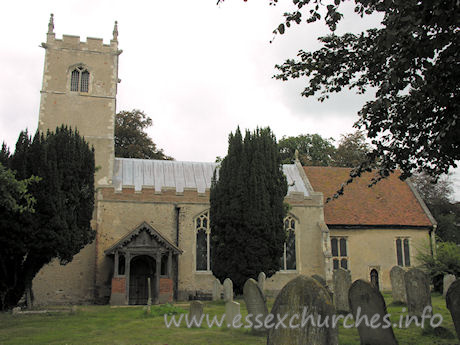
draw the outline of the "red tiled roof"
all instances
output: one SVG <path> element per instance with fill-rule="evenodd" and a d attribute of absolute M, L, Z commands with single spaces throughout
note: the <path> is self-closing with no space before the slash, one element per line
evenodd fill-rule
<path fill-rule="evenodd" d="M 344 194 L 326 204 L 324 208 L 325 221 L 327 225 L 338 225 L 357 226 L 361 225 L 384 226 L 432 226 L 431 222 L 414 195 L 408 184 L 398 178 L 399 174 L 395 173 L 370 188 L 368 186 L 373 174 L 368 172 L 344 188 Z M 349 177 L 350 168 L 324 167 L 303 167 L 312 186 L 315 191 L 323 192 L 325 199 L 332 196 Z"/>

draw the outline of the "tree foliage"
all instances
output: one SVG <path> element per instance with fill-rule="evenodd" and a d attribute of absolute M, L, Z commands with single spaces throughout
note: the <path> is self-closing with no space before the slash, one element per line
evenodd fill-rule
<path fill-rule="evenodd" d="M 319 94 L 319 100 L 323 101 L 333 93 L 347 89 L 355 89 L 359 93 L 376 90 L 375 98 L 366 103 L 359 112 L 359 119 L 355 126 L 364 128 L 375 147 L 367 156 L 368 160 L 352 172 L 350 182 L 365 171 L 369 171 L 372 162 L 379 161 L 379 174 L 375 182 L 391 173 L 398 167 L 402 170 L 401 178 L 405 179 L 415 171 L 423 171 L 431 176 L 436 177 L 448 172 L 449 167 L 456 167 L 455 161 L 460 159 L 459 83 L 460 77 L 460 32 L 457 27 L 460 20 L 460 3 L 456 0 L 415 1 L 355 0 L 355 12 L 361 16 L 378 13 L 384 16 L 380 28 L 372 28 L 356 35 L 351 33 L 336 35 L 334 31 L 342 16 L 339 9 L 345 0 L 337 0 L 325 6 L 320 0 L 293 0 L 295 10 L 285 14 L 285 20 L 274 32 L 281 34 L 292 25 L 324 19 L 333 33 L 318 39 L 324 46 L 317 51 L 300 50 L 296 59 L 290 59 L 275 67 L 280 71 L 275 77 L 281 80 L 305 77 L 307 85 L 301 95 L 308 97 Z"/>
<path fill-rule="evenodd" d="M 364 133 L 361 131 L 356 131 L 353 133 L 349 133 L 341 136 L 334 158 L 334 164 L 335 166 L 352 168 L 357 167 L 361 164 L 366 161 L 367 154 L 371 151 L 371 146 L 366 142 Z"/>
<path fill-rule="evenodd" d="M 162 149 L 158 149 L 156 145 L 150 137 L 145 133 L 145 129 L 149 128 L 152 124 L 152 120 L 141 110 L 135 109 L 131 111 L 122 111 L 116 114 L 115 123 L 115 157 L 150 159 L 167 160 L 173 160 L 173 158 L 165 155 Z"/>
<path fill-rule="evenodd" d="M 232 280 L 236 291 L 241 293 L 245 281 L 249 278 L 256 278 L 259 272 L 265 272 L 268 277 L 280 269 L 280 259 L 283 254 L 283 244 L 285 240 L 283 221 L 285 213 L 284 198 L 287 192 L 287 182 L 282 170 L 280 154 L 276 139 L 269 128 L 258 129 L 252 133 L 247 130 L 244 140 L 238 127 L 235 134 L 230 133 L 227 157 L 222 160 L 219 171 L 219 180 L 215 175 L 211 189 L 210 202 L 211 250 L 212 272 L 221 281 L 228 277 Z"/>
<path fill-rule="evenodd" d="M 451 197 L 453 193 L 452 181 L 450 180 L 449 175 L 445 175 L 435 181 L 429 176 L 425 174 L 415 174 L 411 179 L 432 214 L 437 222 L 437 226 L 436 235 L 443 241 L 449 241 L 460 244 L 460 204 L 455 204 L 451 202 Z"/>
<path fill-rule="evenodd" d="M 94 203 L 94 152 L 77 132 L 62 126 L 53 133 L 49 132 L 45 135 L 37 132 L 32 139 L 27 132 L 22 132 L 17 142 L 14 154 L 8 158 L 8 167 L 14 170 L 17 178 L 23 180 L 36 176 L 40 178 L 38 182 L 28 185 L 28 192 L 36 201 L 33 212 L 13 212 L 4 207 L 0 207 L 0 311 L 15 306 L 24 293 L 25 289 L 30 288 L 32 280 L 41 268 L 55 257 L 63 264 L 70 262 L 75 254 L 94 239 L 95 234 L 90 225 Z"/>
<path fill-rule="evenodd" d="M 442 292 L 442 286 L 443 276 L 447 274 L 452 274 L 459 278 L 460 274 L 460 247 L 456 244 L 452 242 L 438 242 L 436 252 L 436 256 L 431 255 L 428 251 L 419 253 L 418 259 L 429 273 L 435 287 L 435 289 Z"/>
<path fill-rule="evenodd" d="M 309 166 L 330 166 L 332 164 L 336 150 L 332 138 L 324 138 L 317 134 L 307 134 L 294 137 L 284 137 L 279 141 L 279 145 L 282 162 L 284 164 L 289 164 L 294 162 L 295 158 L 295 153 L 297 150 L 299 159 L 302 165 Z"/>
<path fill-rule="evenodd" d="M 305 166 L 329 166 L 348 167 L 353 168 L 358 166 L 366 160 L 366 155 L 370 152 L 371 148 L 366 142 L 365 137 L 362 131 L 355 132 L 342 135 L 337 147 L 333 146 L 334 139 L 330 138 L 324 138 L 318 134 L 307 134 L 294 137 L 283 137 L 279 142 L 281 158 L 283 164 L 292 164 L 295 160 L 295 153 L 297 150 L 300 163 Z"/>
<path fill-rule="evenodd" d="M 6 168 L 0 162 L 0 208 L 6 212 L 16 213 L 31 212 L 35 212 L 33 207 L 36 201 L 28 191 L 28 187 L 31 183 L 39 181 L 39 178 L 33 176 L 25 180 L 16 180 L 14 173 L 10 169 Z"/>

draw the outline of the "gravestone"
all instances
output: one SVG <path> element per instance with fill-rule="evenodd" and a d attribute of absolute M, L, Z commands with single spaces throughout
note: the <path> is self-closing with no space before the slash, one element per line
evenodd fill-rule
<path fill-rule="evenodd" d="M 266 276 L 264 272 L 260 272 L 258 276 L 258 285 L 261 291 L 264 293 L 265 289 L 265 284 Z"/>
<path fill-rule="evenodd" d="M 268 310 L 266 305 L 264 296 L 257 283 L 254 279 L 250 278 L 245 282 L 243 289 L 243 295 L 247 310 L 248 314 L 252 314 L 252 317 L 250 319 L 253 324 L 252 330 L 255 332 L 264 332 L 266 331 L 264 327 L 259 327 L 256 323 L 256 317 L 264 322 L 265 318 L 268 313 Z"/>
<path fill-rule="evenodd" d="M 350 310 L 348 298 L 348 292 L 351 285 L 352 284 L 350 271 L 346 270 L 342 268 L 333 270 L 333 286 L 334 288 L 333 301 L 337 311 L 340 312 L 349 312 Z"/>
<path fill-rule="evenodd" d="M 392 296 L 393 302 L 406 304 L 407 302 L 405 282 L 404 277 L 405 271 L 399 266 L 394 266 L 390 272 L 390 277 L 392 289 Z"/>
<path fill-rule="evenodd" d="M 224 291 L 224 301 L 226 302 L 233 301 L 233 283 L 230 278 L 226 278 L 224 281 L 223 285 Z"/>
<path fill-rule="evenodd" d="M 338 328 L 333 326 L 332 320 L 335 310 L 328 292 L 318 281 L 312 278 L 300 275 L 285 285 L 276 298 L 271 313 L 273 316 L 279 314 L 281 318 L 287 315 L 285 323 L 286 327 L 269 327 L 267 341 L 267 345 L 334 345 L 338 344 Z M 276 324 L 278 320 L 276 317 L 273 322 Z M 307 321 L 302 325 L 304 319 Z"/>
<path fill-rule="evenodd" d="M 455 275 L 449 274 L 448 275 L 444 275 L 443 280 L 443 297 L 446 298 L 446 295 L 448 290 L 450 286 L 456 279 Z"/>
<path fill-rule="evenodd" d="M 229 328 L 233 327 L 233 322 L 234 322 L 236 316 L 241 314 L 240 311 L 240 303 L 234 301 L 230 301 L 225 304 L 225 321 L 226 323 Z M 235 321 L 236 323 L 238 320 Z"/>
<path fill-rule="evenodd" d="M 387 326 L 382 320 L 387 313 L 385 301 L 379 290 L 369 283 L 362 280 L 356 280 L 351 286 L 349 290 L 349 302 L 357 329 L 360 337 L 361 344 L 372 345 L 396 345 L 398 344 L 394 335 L 392 327 L 382 328 Z"/>
<path fill-rule="evenodd" d="M 429 279 L 427 275 L 421 270 L 416 268 L 413 268 L 406 272 L 405 273 L 404 278 L 405 282 L 408 311 L 409 315 L 420 316 L 422 315 L 424 309 L 428 306 L 432 307 L 431 300 L 431 296 L 430 292 Z"/>
<path fill-rule="evenodd" d="M 220 281 L 216 278 L 213 283 L 212 294 L 212 300 L 215 301 L 220 300 L 221 298 L 221 285 Z"/>
<path fill-rule="evenodd" d="M 450 312 L 453 320 L 458 339 L 460 340 L 460 279 L 458 279 L 451 284 L 447 292 L 446 297 L 446 305 Z"/>
<path fill-rule="evenodd" d="M 204 303 L 200 301 L 196 300 L 190 302 L 190 306 L 188 318 L 190 323 L 193 319 L 197 321 L 195 322 L 200 322 L 201 319 L 203 315 L 203 311 Z M 192 323 L 192 327 L 197 327 L 197 325 Z"/>

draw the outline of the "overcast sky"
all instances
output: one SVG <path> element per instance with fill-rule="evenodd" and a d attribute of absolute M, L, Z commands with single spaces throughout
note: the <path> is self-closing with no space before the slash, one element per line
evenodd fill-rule
<path fill-rule="evenodd" d="M 335 95 L 322 104 L 314 98 L 305 99 L 299 96 L 305 81 L 282 82 L 271 78 L 276 73 L 274 65 L 296 55 L 299 49 L 314 49 L 319 47 L 316 37 L 328 32 L 324 24 L 305 24 L 291 29 L 283 36 L 277 36 L 272 44 L 273 30 L 282 20 L 282 13 L 291 8 L 292 0 L 281 0 L 277 6 L 268 6 L 268 0 L 228 0 L 216 7 L 216 0 L 132 1 L 93 0 L 89 1 L 31 0 L 27 1 L 9 1 L 3 5 L 0 15 L 2 83 L 0 83 L 0 138 L 13 148 L 20 131 L 26 128 L 33 133 L 37 126 L 44 57 L 44 49 L 38 47 L 45 40 L 50 12 L 54 13 L 56 38 L 62 38 L 62 34 L 79 35 L 84 42 L 88 36 L 103 38 L 106 44 L 111 39 L 114 21 L 119 23 L 119 47 L 123 50 L 119 62 L 119 77 L 122 81 L 118 87 L 117 110 L 141 109 L 153 119 L 153 126 L 148 132 L 158 146 L 177 160 L 200 161 L 214 161 L 217 156 L 226 156 L 228 134 L 239 125 L 243 129 L 253 129 L 257 126 L 270 126 L 278 138 L 310 133 L 315 133 L 338 140 L 340 135 L 354 131 L 353 124 L 357 119 L 357 112 L 369 96 L 358 96 L 352 92 Z M 378 24 L 378 18 L 362 19 L 354 15 L 351 10 L 339 27 L 340 32 L 355 31 Z M 456 178 L 456 199 L 460 201 L 460 179 Z"/>

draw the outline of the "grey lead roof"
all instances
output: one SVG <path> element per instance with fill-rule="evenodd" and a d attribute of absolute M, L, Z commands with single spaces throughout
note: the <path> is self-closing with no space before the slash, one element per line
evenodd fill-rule
<path fill-rule="evenodd" d="M 143 187 L 154 188 L 156 192 L 161 192 L 162 188 L 175 188 L 176 192 L 181 193 L 186 189 L 195 189 L 199 193 L 203 193 L 210 188 L 212 176 L 214 171 L 218 165 L 217 163 L 207 162 L 170 161 L 160 160 L 149 160 L 126 158 L 115 158 L 113 178 L 113 184 L 116 191 L 121 191 L 123 187 L 130 186 L 134 186 L 135 191 L 141 191 Z M 288 194 L 292 192 L 300 192 L 307 196 L 309 195 L 295 164 L 287 164 L 283 166 L 283 171 L 287 178 L 288 186 Z"/>

